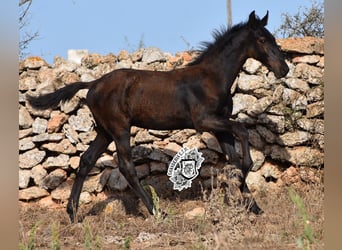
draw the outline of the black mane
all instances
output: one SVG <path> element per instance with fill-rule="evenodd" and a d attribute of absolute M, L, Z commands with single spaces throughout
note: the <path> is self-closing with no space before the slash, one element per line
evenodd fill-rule
<path fill-rule="evenodd" d="M 196 59 L 188 64 L 189 65 L 194 65 L 198 64 L 206 57 L 211 55 L 216 52 L 214 51 L 220 52 L 229 42 L 232 38 L 236 32 L 246 27 L 247 23 L 248 22 L 244 22 L 237 24 L 230 28 L 223 26 L 219 29 L 215 29 L 212 33 L 214 40 L 213 42 L 201 42 L 200 44 L 201 50 L 200 48 L 201 53 Z"/>

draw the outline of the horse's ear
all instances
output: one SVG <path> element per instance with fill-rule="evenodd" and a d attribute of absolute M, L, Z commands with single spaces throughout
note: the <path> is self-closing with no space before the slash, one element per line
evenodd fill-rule
<path fill-rule="evenodd" d="M 254 27 L 256 22 L 255 11 L 252 11 L 249 16 L 248 23 L 248 24 L 250 27 Z"/>
<path fill-rule="evenodd" d="M 262 18 L 261 23 L 263 26 L 266 26 L 268 22 L 268 16 L 269 12 L 268 9 L 266 15 Z"/>

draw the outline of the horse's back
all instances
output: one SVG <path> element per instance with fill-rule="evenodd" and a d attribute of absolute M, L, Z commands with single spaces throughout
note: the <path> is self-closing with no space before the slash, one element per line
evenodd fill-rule
<path fill-rule="evenodd" d="M 147 128 L 162 129 L 171 129 L 187 127 L 191 127 L 191 123 L 189 111 L 187 103 L 187 97 L 180 87 L 180 78 L 172 71 L 156 71 L 125 69 L 119 69 L 107 74 L 100 78 L 90 89 L 87 96 L 87 103 L 96 119 L 96 117 L 104 122 L 114 120 L 127 120 L 130 124 Z"/>

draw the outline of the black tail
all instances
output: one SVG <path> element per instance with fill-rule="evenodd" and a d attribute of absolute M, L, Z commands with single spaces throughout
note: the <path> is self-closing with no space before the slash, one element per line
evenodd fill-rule
<path fill-rule="evenodd" d="M 60 102 L 64 102 L 71 99 L 77 92 L 78 90 L 82 89 L 89 88 L 93 82 L 75 82 L 77 83 L 73 83 L 55 91 L 55 92 L 40 96 L 34 97 L 36 96 L 33 96 L 27 95 L 27 99 L 32 107 L 36 109 L 43 110 L 43 109 L 54 108 L 58 106 Z"/>

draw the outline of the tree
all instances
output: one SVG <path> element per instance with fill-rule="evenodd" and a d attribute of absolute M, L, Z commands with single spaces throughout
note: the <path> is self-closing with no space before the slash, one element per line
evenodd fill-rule
<path fill-rule="evenodd" d="M 29 18 L 28 13 L 32 3 L 32 0 L 20 0 L 19 3 L 19 31 L 20 35 L 19 46 L 19 57 L 22 58 L 26 55 L 25 50 L 28 46 L 31 41 L 35 39 L 40 35 L 37 31 L 32 34 L 33 33 L 27 32 L 25 30 L 26 25 L 27 26 L 29 22 Z"/>
<path fill-rule="evenodd" d="M 302 7 L 299 7 L 298 12 L 292 16 L 288 13 L 282 14 L 282 23 L 279 28 L 275 32 L 275 36 L 279 36 L 283 38 L 292 37 L 298 37 L 311 36 L 324 38 L 324 25 L 323 27 L 324 20 L 324 1 L 318 2 L 314 0 L 311 3 L 311 7 L 302 9 Z"/>
<path fill-rule="evenodd" d="M 227 14 L 228 28 L 231 28 L 232 26 L 232 11 L 231 4 L 231 0 L 226 0 L 227 10 Z"/>

